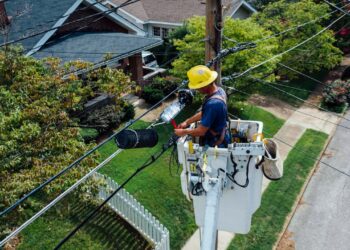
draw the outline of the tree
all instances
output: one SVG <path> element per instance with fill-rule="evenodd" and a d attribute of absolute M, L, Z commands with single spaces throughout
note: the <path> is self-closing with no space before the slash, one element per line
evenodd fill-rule
<path fill-rule="evenodd" d="M 325 4 L 317 4 L 310 0 L 304 0 L 297 2 L 291 2 L 282 0 L 268 5 L 261 12 L 254 16 L 255 21 L 269 30 L 275 33 L 283 31 L 303 23 L 311 21 L 325 15 L 329 12 L 329 6 Z M 281 62 L 298 70 L 308 73 L 318 71 L 324 68 L 329 69 L 333 67 L 339 63 L 342 57 L 341 51 L 332 44 L 335 42 L 333 31 L 327 30 L 314 38 L 310 41 L 294 50 L 286 54 L 281 58 Z M 283 35 L 278 37 L 279 45 L 274 53 L 280 53 L 294 46 L 317 33 L 323 29 L 329 17 L 306 25 L 298 29 L 287 32 Z M 287 75 L 295 78 L 295 74 L 281 67 L 279 74 Z"/>
<path fill-rule="evenodd" d="M 174 70 L 173 68 L 172 73 L 181 78 L 186 77 L 186 72 L 192 67 L 199 64 L 204 64 L 205 42 L 205 17 L 195 17 L 188 20 L 187 28 L 189 33 L 182 39 L 174 40 L 174 43 L 177 49 L 180 53 L 180 57 L 173 62 Z M 223 61 L 222 71 L 223 69 L 223 75 L 228 75 L 237 72 L 242 72 L 252 66 L 273 56 L 273 52 L 277 50 L 277 43 L 275 39 L 269 39 L 271 40 L 259 42 L 256 48 L 238 52 L 227 57 Z M 270 34 L 271 33 L 249 19 L 242 20 L 227 18 L 224 25 L 224 37 L 229 39 L 224 40 L 223 47 L 226 48 L 235 46 L 237 42 L 251 42 Z M 265 64 L 257 70 L 252 73 L 256 76 L 260 76 L 275 69 L 277 60 Z M 258 50 L 259 54 L 256 53 Z"/>
<path fill-rule="evenodd" d="M 26 57 L 21 54 L 21 48 L 7 48 L 7 53 L 0 52 L 0 211 L 41 183 L 61 170 L 86 152 L 91 146 L 84 143 L 79 133 L 78 124 L 69 117 L 70 112 L 81 109 L 86 100 L 93 97 L 96 92 L 105 92 L 115 95 L 115 99 L 120 99 L 121 94 L 129 92 L 131 84 L 129 78 L 120 71 L 107 68 L 94 71 L 86 75 L 89 80 L 85 83 L 72 73 L 66 81 L 61 78 L 70 70 L 85 67 L 88 63 L 80 62 L 74 62 L 62 66 L 59 59 L 50 58 L 40 61 L 30 57 Z M 79 166 L 72 169 L 62 177 L 53 182 L 43 190 L 45 198 L 50 198 L 74 183 L 78 179 L 85 175 L 96 163 L 96 155 L 83 160 Z"/>

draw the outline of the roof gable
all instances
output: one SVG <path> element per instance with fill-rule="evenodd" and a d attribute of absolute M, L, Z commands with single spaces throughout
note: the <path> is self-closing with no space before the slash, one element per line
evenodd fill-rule
<path fill-rule="evenodd" d="M 108 11 L 107 7 L 93 0 L 30 0 L 13 0 L 5 2 L 5 5 L 8 16 L 12 16 L 9 32 L 7 39 L 2 35 L 4 41 L 11 41 L 20 39 L 35 34 L 39 35 L 20 41 L 27 55 L 31 55 L 40 49 L 56 32 L 58 28 L 67 24 L 67 20 L 74 11 L 83 3 L 85 3 L 98 12 Z M 141 29 L 134 25 L 124 18 L 112 12 L 105 15 L 107 18 L 120 25 L 126 27 L 133 32 L 139 35 L 143 35 L 144 33 Z M 98 19 L 98 16 L 93 18 Z"/>
<path fill-rule="evenodd" d="M 58 20 L 62 17 L 77 0 L 62 0 L 58 1 L 46 0 L 36 0 L 32 1 L 24 0 L 12 0 L 10 1 L 6 1 L 5 5 L 8 16 L 12 16 L 11 23 L 8 36 L 8 41 L 15 40 L 37 33 L 47 30 L 53 27 Z M 43 36 L 43 34 L 24 40 L 20 42 L 26 50 L 34 46 Z"/>
<path fill-rule="evenodd" d="M 133 16 L 141 20 L 146 23 L 151 21 L 166 22 L 177 23 L 181 23 L 185 20 L 193 16 L 205 16 L 205 0 L 161 0 L 140 0 L 140 2 L 127 6 L 123 7 L 122 9 Z M 233 13 L 244 4 L 245 7 L 249 6 L 248 10 L 254 12 L 254 8 L 249 5 L 248 3 L 243 0 L 223 0 L 224 9 L 225 13 L 229 14 Z M 124 0 L 107 0 L 117 6 L 124 2 Z"/>

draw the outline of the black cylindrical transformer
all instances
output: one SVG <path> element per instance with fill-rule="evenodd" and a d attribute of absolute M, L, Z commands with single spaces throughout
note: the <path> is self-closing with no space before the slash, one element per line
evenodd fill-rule
<path fill-rule="evenodd" d="M 157 130 L 151 129 L 126 129 L 128 130 L 124 130 L 116 135 L 115 140 L 118 147 L 122 149 L 141 148 L 147 147 L 151 147 L 155 146 L 158 142 L 158 135 L 156 131 Z"/>

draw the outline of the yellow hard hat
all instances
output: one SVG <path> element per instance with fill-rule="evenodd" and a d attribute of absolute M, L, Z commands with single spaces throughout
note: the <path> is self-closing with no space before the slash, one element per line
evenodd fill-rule
<path fill-rule="evenodd" d="M 187 73 L 189 80 L 189 85 L 188 85 L 190 89 L 198 89 L 206 86 L 214 82 L 218 75 L 217 71 L 212 71 L 207 67 L 203 65 L 198 65 L 196 66 L 191 68 Z"/>

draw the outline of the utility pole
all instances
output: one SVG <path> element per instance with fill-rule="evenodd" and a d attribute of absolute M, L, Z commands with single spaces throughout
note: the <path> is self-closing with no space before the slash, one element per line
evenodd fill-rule
<path fill-rule="evenodd" d="M 222 0 L 206 0 L 206 30 L 205 61 L 206 63 L 217 55 L 221 49 L 222 38 L 223 16 L 222 4 Z M 218 77 L 216 83 L 221 86 L 221 63 L 222 62 L 218 61 L 214 63 L 213 69 L 218 72 Z"/>

